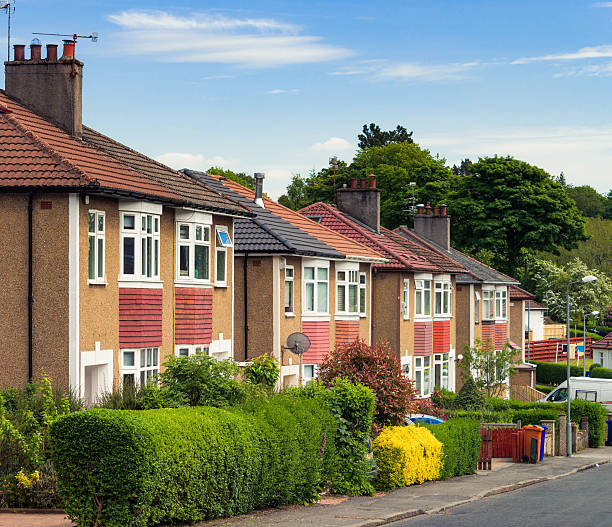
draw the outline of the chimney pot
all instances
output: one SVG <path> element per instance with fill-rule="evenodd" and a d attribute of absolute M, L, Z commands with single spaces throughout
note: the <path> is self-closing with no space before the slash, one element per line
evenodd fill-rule
<path fill-rule="evenodd" d="M 265 177 L 265 173 L 254 173 L 255 183 L 255 197 L 254 202 L 259 205 L 263 207 L 264 206 L 263 199 L 263 181 Z"/>
<path fill-rule="evenodd" d="M 41 44 L 31 44 L 30 47 L 30 51 L 31 55 L 30 60 L 41 60 Z"/>
<path fill-rule="evenodd" d="M 433 210 L 433 214 L 434 216 L 438 216 L 439 211 L 438 206 L 434 206 Z"/>
<path fill-rule="evenodd" d="M 352 178 L 351 181 L 351 187 L 352 189 L 356 189 L 357 187 L 357 180 L 356 178 Z"/>
<path fill-rule="evenodd" d="M 421 215 L 423 214 L 424 204 L 418 204 L 417 207 L 417 213 Z"/>
<path fill-rule="evenodd" d="M 361 189 L 366 189 L 366 181 L 365 179 L 361 179 L 360 181 L 360 185 Z"/>
<path fill-rule="evenodd" d="M 62 56 L 60 60 L 70 60 L 74 59 L 75 45 L 74 41 L 72 40 L 63 40 L 63 52 Z"/>
<path fill-rule="evenodd" d="M 431 209 L 430 202 L 427 202 L 427 204 L 425 208 L 426 214 L 427 215 L 431 215 Z"/>
<path fill-rule="evenodd" d="M 46 47 L 47 52 L 46 59 L 47 61 L 52 62 L 57 62 L 57 51 L 58 45 L 56 44 L 47 44 Z"/>
<path fill-rule="evenodd" d="M 17 45 L 14 45 L 14 60 L 17 61 L 24 61 L 25 59 L 25 45 L 21 44 Z"/>
<path fill-rule="evenodd" d="M 376 177 L 374 174 L 370 174 L 370 178 L 369 185 L 370 188 L 376 188 Z"/>
<path fill-rule="evenodd" d="M 447 205 L 443 204 L 441 205 L 440 206 L 440 215 L 442 216 L 446 216 L 447 214 Z"/>

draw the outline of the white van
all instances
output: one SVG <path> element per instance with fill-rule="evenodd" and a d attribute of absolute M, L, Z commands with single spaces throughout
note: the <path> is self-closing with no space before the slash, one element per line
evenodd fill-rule
<path fill-rule="evenodd" d="M 584 377 L 571 377 L 571 381 L 570 385 L 571 391 L 570 400 L 579 399 L 600 403 L 605 406 L 608 410 L 612 410 L 612 379 Z M 565 381 L 556 388 L 544 398 L 538 402 L 556 402 L 561 403 L 567 401 L 567 381 Z"/>

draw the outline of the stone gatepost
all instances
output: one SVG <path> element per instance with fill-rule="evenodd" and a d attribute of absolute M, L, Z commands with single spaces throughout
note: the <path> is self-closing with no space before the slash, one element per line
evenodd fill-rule
<path fill-rule="evenodd" d="M 545 456 L 552 456 L 557 455 L 556 450 L 556 445 L 557 435 L 555 430 L 556 426 L 555 420 L 542 420 L 541 424 L 547 427 L 545 438 L 544 453 Z"/>
<path fill-rule="evenodd" d="M 558 420 L 559 424 L 558 439 L 557 451 L 557 455 L 562 456 L 566 455 L 567 451 L 567 418 L 566 414 L 560 414 Z"/>

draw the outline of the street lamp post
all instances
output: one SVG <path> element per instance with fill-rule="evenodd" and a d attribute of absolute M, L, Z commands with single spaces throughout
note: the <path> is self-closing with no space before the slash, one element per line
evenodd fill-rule
<path fill-rule="evenodd" d="M 599 311 L 592 311 L 591 313 L 585 314 L 583 316 L 583 376 L 586 376 L 586 318 L 589 316 L 595 316 L 599 315 Z"/>
<path fill-rule="evenodd" d="M 571 415 L 571 399 L 570 376 L 571 372 L 570 365 L 570 287 L 574 284 L 583 284 L 593 282 L 597 280 L 597 277 L 592 275 L 587 275 L 580 280 L 574 281 L 570 281 L 567 286 L 566 295 L 566 326 L 567 344 L 566 353 L 567 375 L 567 394 L 566 398 L 567 402 L 567 422 L 566 433 L 567 457 L 571 457 L 572 453 L 572 438 Z"/>

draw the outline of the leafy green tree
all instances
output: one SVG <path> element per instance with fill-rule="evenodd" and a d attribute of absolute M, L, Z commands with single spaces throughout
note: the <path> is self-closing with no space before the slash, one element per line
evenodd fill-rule
<path fill-rule="evenodd" d="M 270 389 L 274 388 L 280 376 L 280 369 L 277 359 L 265 354 L 253 359 L 251 364 L 246 367 L 244 371 L 244 375 L 251 383 L 263 386 Z"/>
<path fill-rule="evenodd" d="M 212 167 L 207 170 L 207 173 L 221 176 L 225 178 L 236 182 L 246 187 L 251 189 L 255 189 L 255 180 L 253 176 L 250 176 L 243 172 L 238 173 L 218 167 Z"/>
<path fill-rule="evenodd" d="M 469 158 L 466 158 L 461 161 L 459 166 L 453 165 L 452 169 L 453 174 L 463 177 L 469 175 L 471 171 L 471 167 L 473 163 Z"/>
<path fill-rule="evenodd" d="M 369 126 L 365 124 L 363 126 L 362 133 L 358 135 L 358 146 L 360 149 L 364 149 L 396 143 L 412 143 L 414 142 L 412 138 L 413 132 L 408 132 L 405 127 L 398 125 L 395 130 L 386 131 L 382 131 L 379 126 L 371 122 Z"/>
<path fill-rule="evenodd" d="M 462 358 L 458 363 L 462 371 L 462 375 L 466 380 L 473 379 L 478 388 L 487 392 L 488 397 L 494 396 L 510 377 L 517 353 L 507 343 L 502 350 L 495 350 L 493 344 L 490 340 L 484 343 L 477 338 L 473 347 L 466 346 Z M 472 377 L 472 372 L 476 374 Z"/>
<path fill-rule="evenodd" d="M 579 241 L 587 239 L 584 218 L 562 185 L 556 182 L 543 170 L 513 157 L 495 157 L 481 158 L 471 166 L 472 172 L 467 176 L 455 180 L 456 184 L 448 199 L 449 211 L 453 216 L 453 239 L 456 247 L 474 254 L 481 249 L 488 249 L 495 254 L 495 267 L 509 274 L 514 274 L 523 262 L 525 251 L 546 250 L 556 254 L 559 246 L 569 249 L 574 248 Z"/>
<path fill-rule="evenodd" d="M 293 210 L 298 210 L 309 204 L 307 197 L 306 180 L 300 176 L 300 174 L 293 175 L 290 183 L 287 187 L 287 192 L 281 196 L 278 200 L 280 204 Z"/>
<path fill-rule="evenodd" d="M 612 280 L 607 274 L 588 268 L 580 259 L 575 258 L 563 266 L 558 266 L 548 260 L 536 260 L 531 266 L 531 278 L 533 285 L 533 289 L 538 299 L 547 305 L 549 314 L 555 320 L 564 322 L 566 317 L 566 293 L 568 281 L 576 281 L 587 275 L 596 275 L 599 280 L 586 284 L 573 286 L 570 291 L 570 316 L 575 322 L 582 321 L 583 314 L 596 310 L 602 312 L 612 305 Z"/>
<path fill-rule="evenodd" d="M 486 405 L 486 399 L 484 394 L 470 374 L 466 379 L 453 401 L 453 408 L 458 410 L 477 411 L 481 411 L 485 409 Z"/>
<path fill-rule="evenodd" d="M 612 219 L 612 189 L 611 189 L 606 196 L 607 200 L 604 210 L 603 215 L 604 218 L 608 219 Z"/>
<path fill-rule="evenodd" d="M 583 186 L 572 187 L 570 186 L 566 187 L 568 195 L 575 201 L 577 206 L 582 212 L 584 216 L 588 217 L 603 216 L 609 200 L 592 187 L 588 185 L 581 185 Z"/>

